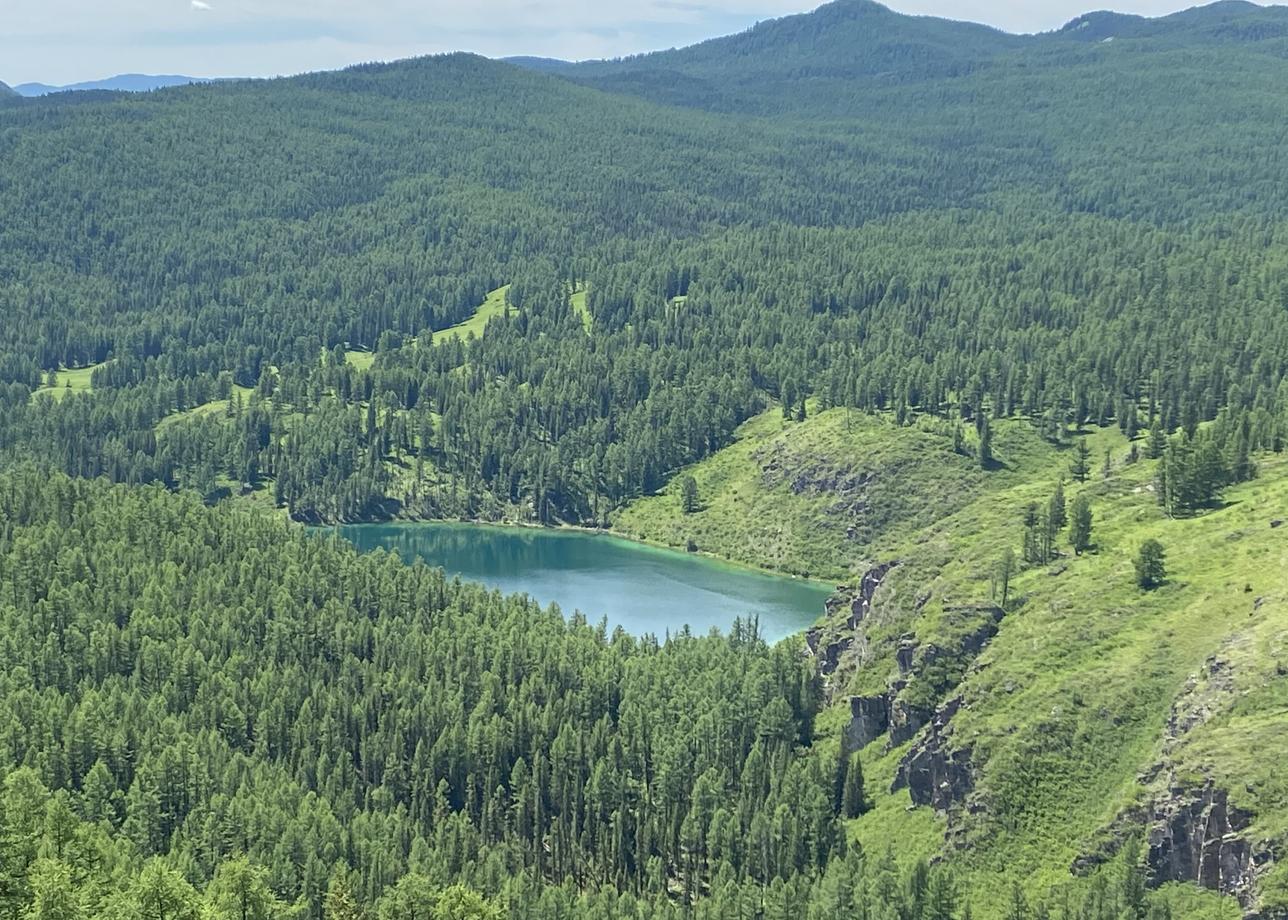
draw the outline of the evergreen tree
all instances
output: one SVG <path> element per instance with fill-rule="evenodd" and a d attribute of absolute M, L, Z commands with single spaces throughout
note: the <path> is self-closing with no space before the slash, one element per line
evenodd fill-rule
<path fill-rule="evenodd" d="M 1162 457 L 1166 449 L 1167 443 L 1167 437 L 1163 427 L 1161 416 L 1156 418 L 1152 427 L 1147 441 L 1145 454 L 1148 459 L 1158 459 Z"/>
<path fill-rule="evenodd" d="M 697 483 L 693 476 L 686 474 L 681 478 L 680 487 L 680 499 L 681 509 L 684 514 L 691 514 L 700 510 L 700 498 Z"/>
<path fill-rule="evenodd" d="M 857 818 L 867 810 L 867 805 L 864 787 L 864 779 L 861 762 L 858 751 L 848 756 L 847 761 L 843 797 L 842 795 L 841 813 L 844 818 L 849 819 Z"/>
<path fill-rule="evenodd" d="M 1093 518 L 1090 501 L 1085 493 L 1079 493 L 1073 501 L 1071 508 L 1071 519 L 1069 527 L 1069 537 L 1071 546 L 1075 553 L 1080 554 L 1090 548 L 1091 544 Z"/>
<path fill-rule="evenodd" d="M 1165 552 L 1163 546 L 1157 540 L 1151 539 L 1144 542 L 1141 546 L 1135 561 L 1136 580 L 1139 587 L 1146 590 L 1150 590 L 1162 584 L 1166 580 Z"/>
<path fill-rule="evenodd" d="M 1004 610 L 1009 604 L 1011 582 L 1016 570 L 1016 558 L 1013 550 L 1007 546 L 995 568 L 994 585 L 994 596 L 1000 605 Z"/>
<path fill-rule="evenodd" d="M 1076 482 L 1085 482 L 1090 472 L 1090 465 L 1089 461 L 1090 453 L 1085 438 L 1079 438 L 1074 447 L 1074 457 L 1070 465 L 1070 471 L 1073 478 Z"/>

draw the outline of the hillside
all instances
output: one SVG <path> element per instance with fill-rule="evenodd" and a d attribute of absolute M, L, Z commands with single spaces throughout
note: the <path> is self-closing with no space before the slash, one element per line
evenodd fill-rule
<path fill-rule="evenodd" d="M 1250 915 L 1276 916 L 1284 909 L 1288 888 L 1273 855 L 1284 847 L 1288 797 L 1273 765 L 1283 750 L 1282 661 L 1288 639 L 1288 538 L 1280 524 L 1288 499 L 1288 472 L 1279 456 L 1265 457 L 1259 480 L 1228 492 L 1223 508 L 1193 519 L 1168 519 L 1157 507 L 1152 462 L 1123 465 L 1123 443 L 1115 437 L 1093 438 L 1112 452 L 1112 471 L 1081 486 L 1067 482 L 1069 497 L 1086 490 L 1094 512 L 1095 551 L 1028 568 L 1010 584 L 1011 601 L 1000 607 L 997 561 L 1017 533 L 1024 504 L 1043 500 L 1064 470 L 1059 465 L 1015 488 L 974 502 L 910 538 L 890 540 L 875 551 L 882 561 L 898 560 L 864 611 L 855 637 L 846 625 L 818 640 L 850 642 L 836 659 L 830 693 L 851 710 L 850 741 L 863 747 L 877 787 L 874 817 L 857 821 L 855 834 L 876 846 L 909 801 L 939 817 L 924 845 L 991 881 L 984 887 L 1004 895 L 1012 881 L 1050 891 L 1058 903 L 1062 887 L 1078 891 L 1101 864 L 1112 865 L 1135 838 L 1155 881 L 1195 881 L 1236 898 Z M 1168 582 L 1155 592 L 1136 587 L 1131 560 L 1140 544 L 1153 537 L 1167 547 Z"/>
<path fill-rule="evenodd" d="M 765 21 L 743 33 L 716 39 L 686 48 L 608 62 L 588 62 L 556 71 L 611 91 L 628 92 L 661 101 L 724 111 L 782 105 L 785 97 L 802 98 L 818 90 L 839 86 L 854 87 L 871 83 L 887 85 L 965 75 L 997 55 L 1022 44 L 1021 39 L 987 27 L 962 22 L 898 14 L 871 0 L 834 0 L 809 13 Z"/>
<path fill-rule="evenodd" d="M 204 83 L 155 93 L 65 92 L 0 107 L 0 794 L 0 916 L 22 920 L 825 920 L 1216 920 L 1288 918 L 1288 790 L 1284 786 L 1288 477 L 1288 66 L 1283 9 L 1228 2 L 1153 20 L 1093 12 L 1048 35 L 1024 36 L 844 0 L 689 48 L 589 65 L 445 54 L 290 78 Z M 744 619 L 721 634 L 636 637 L 378 554 L 365 555 L 302 526 L 395 518 L 609 528 L 639 538 L 842 585 L 816 629 L 771 648 Z"/>
<path fill-rule="evenodd" d="M 935 120 L 960 109 L 989 112 L 988 119 L 962 119 L 960 123 L 987 132 L 992 120 L 1018 113 L 1060 116 L 1048 107 L 1084 102 L 1088 93 L 1109 95 L 1111 81 L 1138 85 L 1133 92 L 1155 94 L 1154 81 L 1181 81 L 1193 91 L 1239 104 L 1234 87 L 1249 85 L 1239 77 L 1241 58 L 1278 71 L 1288 47 L 1288 7 L 1219 1 L 1156 19 L 1100 12 L 1078 17 L 1056 32 L 1016 36 L 969 23 L 896 13 L 872 0 L 835 0 L 810 13 L 766 21 L 743 33 L 685 48 L 612 61 L 584 62 L 555 72 L 604 90 L 713 111 L 750 113 L 778 118 L 880 118 L 921 133 L 934 130 Z M 1050 74 L 1077 78 L 1051 97 L 1039 87 Z M 1211 81 L 1194 81 L 1193 70 L 1204 58 L 1221 62 L 1208 72 Z M 1141 105 L 1136 114 L 1150 117 L 1151 131 L 1166 128 L 1153 105 Z M 1063 117 L 1077 117 L 1066 108 Z"/>
<path fill-rule="evenodd" d="M 614 529 L 639 539 L 707 552 L 763 568 L 842 581 L 873 564 L 876 547 L 918 530 L 987 494 L 1023 480 L 1050 458 L 1051 450 L 1026 426 L 1007 426 L 997 437 L 1009 462 L 989 475 L 969 453 L 976 434 L 963 435 L 963 445 L 956 453 L 950 425 L 927 420 L 924 426 L 902 427 L 888 419 L 836 408 L 801 422 L 786 421 L 776 406 L 739 427 L 732 445 L 680 472 L 661 494 L 631 502 L 613 520 Z M 696 480 L 700 509 L 687 515 L 680 506 L 680 483 L 687 474 Z"/>
<path fill-rule="evenodd" d="M 1279 453 L 1258 457 L 1259 478 L 1228 492 L 1221 507 L 1193 518 L 1167 518 L 1156 498 L 1157 461 L 1130 459 L 1130 446 L 1117 430 L 1085 432 L 1093 468 L 1085 485 L 1070 478 L 1074 442 L 1044 444 L 1023 424 L 996 433 L 998 467 L 988 472 L 952 451 L 949 437 L 833 410 L 790 423 L 776 409 L 742 427 L 736 443 L 691 468 L 702 504 L 683 514 L 675 482 L 666 494 L 631 504 L 616 521 L 624 532 L 789 570 L 820 560 L 848 559 L 864 578 L 839 591 L 832 617 L 809 638 L 834 707 L 820 718 L 862 753 L 873 808 L 849 829 L 868 851 L 880 851 L 892 834 L 905 838 L 904 858 L 943 856 L 976 891 L 997 893 L 976 908 L 1000 916 L 1013 883 L 1042 893 L 1049 906 L 1085 898 L 1093 880 L 1118 877 L 1124 852 L 1139 844 L 1155 882 L 1196 881 L 1233 899 L 1199 908 L 1181 888 L 1167 889 L 1179 916 L 1237 917 L 1236 898 L 1250 915 L 1277 916 L 1288 904 L 1288 882 L 1273 857 L 1288 841 L 1288 792 L 1273 765 L 1284 752 L 1283 658 L 1288 652 L 1288 466 Z M 1078 556 L 1064 545 L 1050 563 L 1019 566 L 1003 602 L 997 567 L 1008 546 L 1019 555 L 1024 508 L 1045 502 L 1061 480 L 1070 504 L 1085 493 L 1093 510 L 1093 550 Z M 1163 588 L 1147 593 L 1136 586 L 1131 559 L 1148 538 L 1165 544 L 1169 577 Z M 1209 811 L 1225 830 L 1203 829 Z"/>

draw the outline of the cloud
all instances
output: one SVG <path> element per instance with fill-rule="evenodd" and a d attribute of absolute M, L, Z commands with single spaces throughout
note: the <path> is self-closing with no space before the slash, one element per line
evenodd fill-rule
<path fill-rule="evenodd" d="M 687 44 L 745 29 L 761 19 L 809 10 L 825 0 L 423 0 L 187 0 L 0 0 L 4 26 L 0 28 L 0 78 L 10 83 L 32 81 L 63 84 L 128 72 L 179 73 L 202 77 L 274 75 L 340 67 L 361 61 L 384 60 L 462 49 L 496 57 L 523 54 L 579 59 L 617 56 Z M 880 0 L 898 10 L 911 13 L 950 15 L 1024 31 L 1056 28 L 1084 10 L 1105 7 L 1154 15 L 1204 0 Z"/>

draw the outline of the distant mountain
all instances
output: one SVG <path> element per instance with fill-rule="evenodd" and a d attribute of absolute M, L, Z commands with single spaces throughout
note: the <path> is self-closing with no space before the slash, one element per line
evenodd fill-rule
<path fill-rule="evenodd" d="M 1105 41 L 1117 39 L 1176 39 L 1191 45 L 1200 44 L 1256 43 L 1288 38 L 1288 7 L 1280 6 L 1263 7 L 1243 0 L 1223 0 L 1215 3 L 1156 18 L 1103 11 L 1094 12 L 1078 17 L 1050 36 L 1086 41 Z"/>
<path fill-rule="evenodd" d="M 208 82 L 200 78 L 178 75 L 123 74 L 96 81 L 89 81 L 59 86 L 40 83 L 28 83 L 20 84 L 13 88 L 18 94 L 28 97 L 37 97 L 59 92 L 103 90 L 125 92 L 146 92 L 164 88 L 202 82 Z"/>
<path fill-rule="evenodd" d="M 514 58 L 512 64 L 561 75 L 598 89 L 644 97 L 652 101 L 716 111 L 821 116 L 849 116 L 869 113 L 876 98 L 932 82 L 936 87 L 965 86 L 961 78 L 995 72 L 1044 71 L 1069 65 L 1068 53 L 1079 45 L 1106 45 L 1115 40 L 1201 54 L 1213 48 L 1237 45 L 1247 50 L 1288 58 L 1288 6 L 1263 7 L 1240 0 L 1226 0 L 1159 18 L 1104 12 L 1087 13 L 1056 31 L 1034 35 L 1012 35 L 987 26 L 937 18 L 900 14 L 872 0 L 835 0 L 811 12 L 763 22 L 741 33 L 686 47 L 620 59 L 567 64 L 532 58 Z"/>
<path fill-rule="evenodd" d="M 964 75 L 997 55 L 1021 46 L 1024 39 L 987 26 L 936 18 L 901 15 L 872 0 L 835 0 L 812 12 L 762 22 L 742 33 L 711 40 L 693 46 L 612 61 L 586 62 L 562 72 L 601 88 L 629 92 L 666 102 L 721 110 L 773 105 L 779 94 L 834 81 L 903 82 Z"/>

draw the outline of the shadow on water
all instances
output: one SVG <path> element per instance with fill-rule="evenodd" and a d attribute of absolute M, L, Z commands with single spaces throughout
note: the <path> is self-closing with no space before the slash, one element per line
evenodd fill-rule
<path fill-rule="evenodd" d="M 361 550 L 389 549 L 409 561 L 419 559 L 444 569 L 447 574 L 483 583 L 506 592 L 526 593 L 543 604 L 556 603 L 566 612 L 579 611 L 592 623 L 606 616 L 611 627 L 619 625 L 633 634 L 679 632 L 686 624 L 696 634 L 714 627 L 727 631 L 736 618 L 758 617 L 764 638 L 773 642 L 806 628 L 821 616 L 830 585 L 761 573 L 686 554 L 589 533 L 443 523 L 420 524 L 371 524 L 338 527 L 337 532 Z"/>

